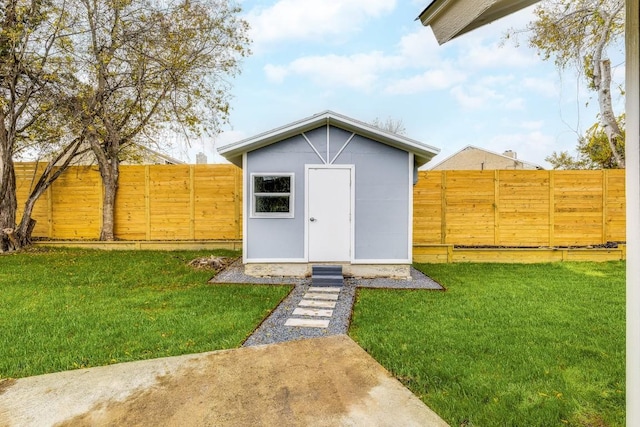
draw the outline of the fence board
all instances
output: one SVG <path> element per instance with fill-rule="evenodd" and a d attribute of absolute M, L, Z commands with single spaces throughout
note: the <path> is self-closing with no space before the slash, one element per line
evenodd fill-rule
<path fill-rule="evenodd" d="M 625 175 L 623 170 L 594 171 L 436 171 L 420 172 L 418 183 L 414 188 L 413 225 L 414 245 L 439 245 L 556 246 L 592 245 L 625 240 Z M 122 166 L 115 210 L 115 234 L 117 239 L 142 241 L 189 240 L 237 240 L 242 238 L 242 170 L 231 165 L 154 165 L 150 166 Z M 100 231 L 102 190 L 99 173 L 95 167 L 72 167 L 61 176 L 36 204 L 33 217 L 37 220 L 34 237 L 57 239 L 97 239 Z M 32 163 L 17 163 L 16 168 L 17 189 L 20 210 L 29 192 L 36 167 L 40 170 L 45 166 Z"/>

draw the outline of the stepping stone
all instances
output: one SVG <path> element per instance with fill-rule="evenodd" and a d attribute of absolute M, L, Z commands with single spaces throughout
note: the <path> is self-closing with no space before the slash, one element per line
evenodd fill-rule
<path fill-rule="evenodd" d="M 294 315 L 301 316 L 324 317 L 332 317 L 333 310 L 329 309 L 311 308 L 295 308 L 292 314 Z"/>
<path fill-rule="evenodd" d="M 303 307 L 309 307 L 328 308 L 332 309 L 336 307 L 336 302 L 334 301 L 312 300 L 308 300 L 302 299 L 298 305 L 298 306 Z"/>
<path fill-rule="evenodd" d="M 311 299 L 330 300 L 337 300 L 339 295 L 338 294 L 326 293 L 307 293 L 302 297 L 305 299 Z"/>
<path fill-rule="evenodd" d="M 290 318 L 285 322 L 285 326 L 298 327 L 321 328 L 328 328 L 330 320 L 328 319 L 308 319 L 294 318 Z"/>
<path fill-rule="evenodd" d="M 339 293 L 341 289 L 340 287 L 313 287 L 313 286 L 308 289 L 308 292 L 334 292 Z"/>

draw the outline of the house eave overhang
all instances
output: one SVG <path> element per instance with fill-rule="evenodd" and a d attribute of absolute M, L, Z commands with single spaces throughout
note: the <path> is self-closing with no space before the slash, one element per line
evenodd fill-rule
<path fill-rule="evenodd" d="M 317 128 L 324 125 L 334 126 L 376 141 L 414 154 L 415 163 L 420 166 L 430 161 L 435 155 L 439 153 L 440 149 L 406 137 L 385 131 L 369 124 L 355 120 L 331 111 L 326 111 L 315 115 L 234 143 L 219 148 L 218 153 L 234 164 L 241 167 L 243 154 L 272 144 Z"/>
<path fill-rule="evenodd" d="M 424 26 L 430 26 L 439 44 L 443 44 L 452 39 L 529 6 L 538 2 L 540 0 L 434 0 L 426 7 L 418 17 Z"/>

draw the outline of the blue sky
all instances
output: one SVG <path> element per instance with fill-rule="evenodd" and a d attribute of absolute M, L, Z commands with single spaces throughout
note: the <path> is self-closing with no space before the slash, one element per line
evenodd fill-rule
<path fill-rule="evenodd" d="M 514 149 L 520 159 L 550 167 L 543 159 L 554 151 L 575 149 L 577 135 L 595 123 L 597 99 L 577 79 L 573 70 L 560 74 L 551 62 L 542 61 L 523 39 L 518 47 L 512 42 L 501 43 L 503 35 L 508 28 L 522 28 L 532 19 L 532 7 L 440 46 L 429 28 L 425 28 L 415 19 L 430 0 L 303 0 L 246 0 L 241 3 L 244 16 L 251 26 L 252 55 L 243 60 L 241 74 L 233 80 L 230 123 L 217 138 L 194 142 L 190 148 L 175 149 L 172 155 L 194 163 L 197 151 L 204 151 L 210 162 L 221 161 L 214 151 L 219 147 L 330 109 L 363 122 L 388 119 L 402 120 L 407 136 L 442 149 L 432 163 L 439 162 L 467 145 L 474 145 L 499 153 Z M 623 83 L 623 65 L 614 61 L 614 83 Z"/>

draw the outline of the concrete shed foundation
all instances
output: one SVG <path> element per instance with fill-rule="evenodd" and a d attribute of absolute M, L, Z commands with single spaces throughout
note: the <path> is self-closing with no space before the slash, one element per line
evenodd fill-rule
<path fill-rule="evenodd" d="M 345 277 L 368 278 L 376 278 L 411 279 L 411 264 L 335 264 L 343 266 L 343 273 Z M 332 265 L 334 264 L 322 263 L 317 264 L 307 263 L 250 263 L 244 265 L 244 273 L 249 276 L 260 277 L 311 277 L 312 265 Z"/>

